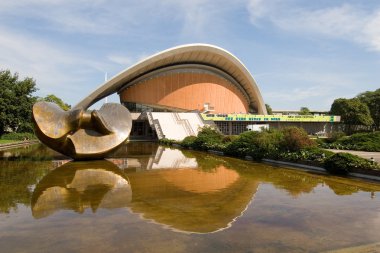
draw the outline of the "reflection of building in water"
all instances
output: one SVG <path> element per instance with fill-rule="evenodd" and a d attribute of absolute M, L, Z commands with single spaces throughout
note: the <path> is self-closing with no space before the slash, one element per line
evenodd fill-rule
<path fill-rule="evenodd" d="M 164 146 L 159 146 L 156 154 L 153 159 L 152 157 L 150 160 L 147 169 L 155 169 L 178 168 L 197 168 L 198 166 L 195 158 L 189 158 L 185 157 L 181 151 L 177 149 L 173 149 L 162 147 Z"/>
<path fill-rule="evenodd" d="M 234 170 L 230 170 L 222 165 L 211 172 L 191 169 L 179 170 L 174 173 L 167 171 L 163 171 L 161 174 L 162 178 L 166 180 L 169 183 L 184 191 L 199 193 L 210 193 L 215 191 L 219 191 L 227 188 L 234 183 L 239 179 L 239 174 Z"/>
<path fill-rule="evenodd" d="M 242 177 L 235 171 L 221 165 L 210 171 L 204 171 L 196 169 L 159 170 L 143 171 L 139 173 L 128 173 L 128 177 L 130 181 L 133 192 L 133 200 L 130 204 L 131 210 L 136 213 L 140 213 L 143 218 L 165 226 L 177 231 L 189 233 L 205 233 L 216 232 L 228 228 L 245 211 L 252 199 L 258 187 L 258 182 Z"/>
<path fill-rule="evenodd" d="M 158 144 L 149 144 L 149 145 L 138 143 L 128 143 L 127 150 L 124 154 L 120 151 L 117 151 L 112 157 L 122 156 L 126 157 L 127 163 L 126 167 L 130 169 L 143 170 L 159 169 L 184 168 L 198 168 L 197 160 L 194 158 L 189 158 L 184 155 L 181 151 L 177 149 L 173 149 L 156 145 Z M 107 160 L 109 160 L 115 163 L 119 158 L 112 158 Z"/>
<path fill-rule="evenodd" d="M 127 172 L 133 191 L 133 200 L 129 205 L 132 211 L 141 214 L 144 218 L 171 228 L 177 231 L 195 233 L 206 233 L 218 231 L 229 227 L 236 218 L 246 209 L 254 195 L 258 186 L 257 182 L 240 176 L 238 172 L 227 168 L 219 163 L 205 165 L 204 156 L 188 158 L 181 150 L 158 146 L 153 153 L 148 156 L 140 156 L 136 155 L 128 156 L 128 167 Z M 201 167 L 197 158 L 203 161 Z M 132 150 L 138 149 L 137 144 Z M 173 170 L 165 170 L 171 168 Z"/>
<path fill-rule="evenodd" d="M 94 161 L 90 162 L 69 162 L 51 172 L 38 183 L 32 195 L 32 213 L 35 218 L 40 218 L 48 216 L 57 211 L 64 209 L 73 210 L 80 213 L 84 212 L 86 208 L 91 208 L 94 213 L 99 208 L 106 208 L 110 209 L 115 208 L 126 207 L 131 200 L 132 193 L 130 185 L 126 177 L 121 174 L 117 166 L 110 162 L 106 161 Z"/>

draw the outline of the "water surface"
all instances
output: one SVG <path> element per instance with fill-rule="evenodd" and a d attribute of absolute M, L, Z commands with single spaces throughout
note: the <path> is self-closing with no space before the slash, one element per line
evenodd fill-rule
<path fill-rule="evenodd" d="M 74 162 L 40 145 L 0 152 L 0 252 L 321 252 L 329 250 L 344 249 L 358 247 L 364 252 L 375 252 L 380 249 L 380 184 L 309 173 L 191 151 L 166 148 L 153 143 L 131 143 L 118 149 L 110 159 L 100 161 Z"/>

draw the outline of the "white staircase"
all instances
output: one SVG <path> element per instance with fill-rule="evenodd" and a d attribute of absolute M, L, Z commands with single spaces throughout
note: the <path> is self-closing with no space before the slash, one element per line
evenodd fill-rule
<path fill-rule="evenodd" d="M 182 140 L 188 136 L 196 136 L 200 128 L 202 128 L 205 124 L 199 114 L 200 113 L 187 113 L 165 112 L 151 112 L 147 114 L 149 122 L 154 129 L 156 129 L 157 135 L 159 139 L 165 138 L 169 139 L 178 140 Z"/>

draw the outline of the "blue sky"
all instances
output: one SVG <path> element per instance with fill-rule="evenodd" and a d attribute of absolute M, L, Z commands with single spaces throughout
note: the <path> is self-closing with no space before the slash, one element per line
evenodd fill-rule
<path fill-rule="evenodd" d="M 0 69 L 9 69 L 23 77 L 27 76 L 35 78 L 39 90 L 37 95 L 55 94 L 73 106 L 97 87 L 103 83 L 105 72 L 111 77 L 145 57 L 171 47 L 189 43 L 208 43 L 222 47 L 234 54 L 245 64 L 257 82 L 265 102 L 271 105 L 273 109 L 299 109 L 302 105 L 316 110 L 329 110 L 334 99 L 341 97 L 351 98 L 361 92 L 380 88 L 380 1 L 374 0 L 353 1 L 325 0 L 314 1 L 294 0 L 166 0 L 159 1 L 147 0 L 133 1 L 123 0 L 0 0 Z M 115 94 L 109 101 L 119 101 Z"/>

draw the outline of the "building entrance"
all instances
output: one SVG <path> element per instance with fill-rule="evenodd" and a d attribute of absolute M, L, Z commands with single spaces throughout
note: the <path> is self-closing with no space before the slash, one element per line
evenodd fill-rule
<path fill-rule="evenodd" d="M 144 121 L 137 120 L 132 122 L 132 127 L 130 136 L 130 140 L 153 140 L 157 139 L 157 137 L 155 133 L 150 126 L 148 121 L 142 120 Z"/>

